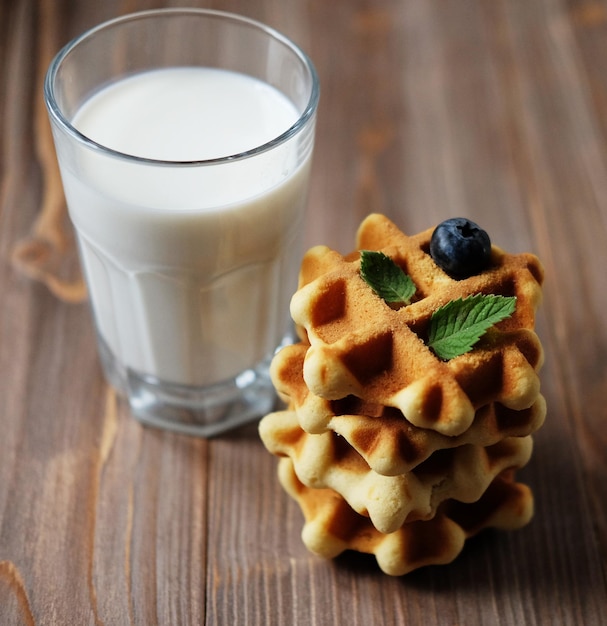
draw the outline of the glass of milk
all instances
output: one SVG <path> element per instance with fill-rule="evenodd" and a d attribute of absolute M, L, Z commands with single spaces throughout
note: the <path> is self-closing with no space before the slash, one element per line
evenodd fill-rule
<path fill-rule="evenodd" d="M 276 398 L 267 371 L 273 352 L 291 337 L 288 304 L 297 283 L 319 87 L 316 73 L 309 57 L 285 36 L 262 24 L 238 15 L 199 9 L 163 9 L 127 15 L 94 28 L 68 44 L 51 63 L 45 82 L 45 95 L 70 216 L 75 228 L 97 334 L 101 362 L 108 381 L 128 398 L 132 412 L 141 422 L 188 434 L 213 436 L 271 411 Z"/>

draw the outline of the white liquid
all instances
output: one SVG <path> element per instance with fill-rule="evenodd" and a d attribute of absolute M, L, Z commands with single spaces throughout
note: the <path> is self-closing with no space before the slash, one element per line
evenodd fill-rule
<path fill-rule="evenodd" d="M 173 68 L 139 74 L 111 86 L 98 93 L 79 110 L 73 123 L 86 136 L 103 145 L 123 153 L 151 159 L 179 161 L 201 160 L 230 156 L 253 149 L 276 138 L 290 127 L 299 117 L 293 105 L 283 94 L 266 84 L 248 76 L 211 68 Z"/>
<path fill-rule="evenodd" d="M 203 386 L 232 378 L 270 355 L 287 329 L 288 300 L 295 287 L 311 144 L 302 160 L 295 142 L 288 141 L 265 153 L 219 166 L 173 166 L 111 157 L 86 148 L 76 160 L 77 169 L 61 165 L 70 214 L 79 235 L 80 247 L 98 331 L 110 351 L 125 367 L 167 382 Z M 155 159 L 189 161 L 220 157 L 249 150 L 269 141 L 286 131 L 299 117 L 293 105 L 279 92 L 256 80 L 225 71 L 196 68 L 176 68 L 143 73 L 116 83 L 94 95 L 78 112 L 73 123 L 80 132 L 99 143 L 123 153 Z"/>

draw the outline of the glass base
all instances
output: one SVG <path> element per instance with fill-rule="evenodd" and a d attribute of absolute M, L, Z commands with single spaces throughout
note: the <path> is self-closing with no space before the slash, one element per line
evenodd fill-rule
<path fill-rule="evenodd" d="M 277 397 L 269 375 L 270 358 L 253 368 L 246 370 L 233 379 L 206 387 L 194 387 L 165 382 L 148 375 L 142 375 L 120 365 L 103 340 L 99 339 L 100 355 L 107 381 L 119 392 L 127 397 L 133 416 L 143 424 L 188 435 L 210 438 L 261 418 L 275 408 Z"/>

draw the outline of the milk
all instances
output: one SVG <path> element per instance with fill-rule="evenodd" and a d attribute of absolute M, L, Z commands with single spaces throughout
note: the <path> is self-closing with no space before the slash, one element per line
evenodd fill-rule
<path fill-rule="evenodd" d="M 116 361 L 139 375 L 184 385 L 208 386 L 234 377 L 270 356 L 286 332 L 288 303 L 296 282 L 311 145 L 304 146 L 288 140 L 253 157 L 215 164 L 174 164 L 167 161 L 193 162 L 244 153 L 281 135 L 299 118 L 296 108 L 282 93 L 255 79 L 223 70 L 187 67 L 155 70 L 123 79 L 94 94 L 76 114 L 71 124 L 84 136 L 119 153 L 153 160 L 143 161 L 82 146 L 78 159 L 62 159 L 75 164 L 61 169 L 70 215 L 78 233 L 81 256 L 99 336 Z"/>

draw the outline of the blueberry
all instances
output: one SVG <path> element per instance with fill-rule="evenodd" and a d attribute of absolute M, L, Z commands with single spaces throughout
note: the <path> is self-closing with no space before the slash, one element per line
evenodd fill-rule
<path fill-rule="evenodd" d="M 462 279 L 482 272 L 489 265 L 491 254 L 491 242 L 488 234 L 475 223 L 465 218 L 453 218 L 440 223 L 433 232 L 430 243 L 430 254 L 436 264 L 453 278 Z"/>

